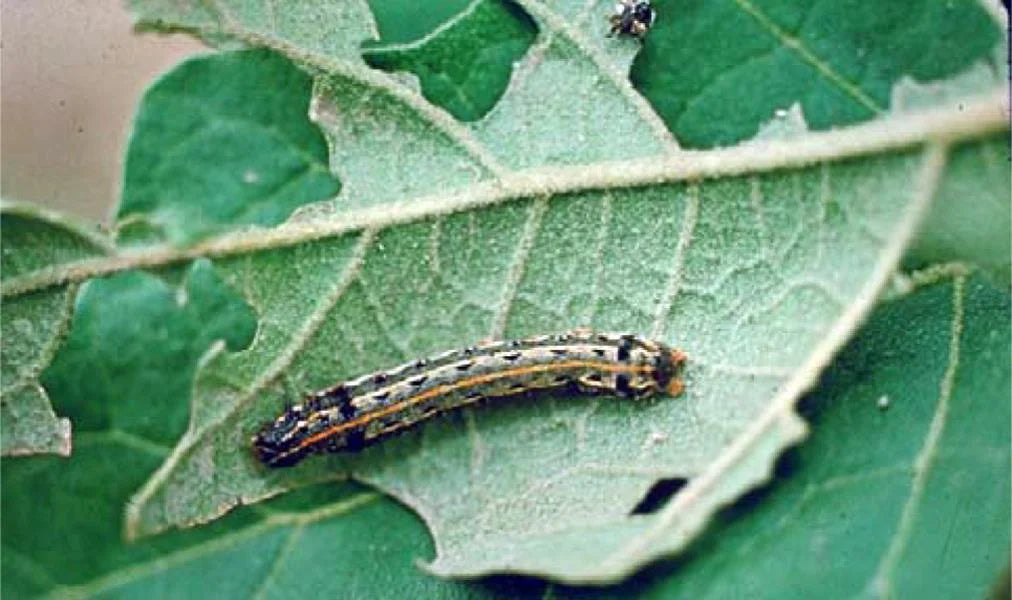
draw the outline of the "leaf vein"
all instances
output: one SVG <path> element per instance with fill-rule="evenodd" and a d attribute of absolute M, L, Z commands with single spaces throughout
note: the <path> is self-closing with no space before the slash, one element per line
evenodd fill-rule
<path fill-rule="evenodd" d="M 516 248 L 511 266 L 505 278 L 499 306 L 494 315 L 490 336 L 494 339 L 500 339 L 504 336 L 510 311 L 520 287 L 529 256 L 541 226 L 542 220 L 548 206 L 548 197 L 540 196 L 532 202 L 524 228 Z"/>
<path fill-rule="evenodd" d="M 280 546 L 274 556 L 270 567 L 264 574 L 263 578 L 260 583 L 254 591 L 252 597 L 256 599 L 260 599 L 270 597 L 270 588 L 273 580 L 278 573 L 287 556 L 291 553 L 296 543 L 302 536 L 304 529 L 304 525 L 300 523 L 295 523 L 288 532 L 284 541 Z"/>
<path fill-rule="evenodd" d="M 452 141 L 475 161 L 498 178 L 509 172 L 485 145 L 473 136 L 472 132 L 453 118 L 449 113 L 427 101 L 416 92 L 385 73 L 367 67 L 302 49 L 284 40 L 237 28 L 226 28 L 220 32 L 253 46 L 264 47 L 274 50 L 324 73 L 339 75 L 371 88 L 382 90 L 407 107 L 421 119 Z"/>
<path fill-rule="evenodd" d="M 837 86 L 857 103 L 875 114 L 881 114 L 886 110 L 869 96 L 856 84 L 848 80 L 810 50 L 798 39 L 793 37 L 777 25 L 769 16 L 764 13 L 749 0 L 734 0 L 745 12 L 751 16 L 787 49 L 793 52 L 805 62 L 811 66 L 823 77 Z"/>
<path fill-rule="evenodd" d="M 628 564 L 638 562 L 654 545 L 663 544 L 665 536 L 671 536 L 671 527 L 679 527 L 679 539 L 685 539 L 699 530 L 706 521 L 685 517 L 702 495 L 712 492 L 725 474 L 738 466 L 766 435 L 781 437 L 780 445 L 785 446 L 801 439 L 806 431 L 805 425 L 793 409 L 796 399 L 813 384 L 824 367 L 847 338 L 855 323 L 864 317 L 890 278 L 909 240 L 913 235 L 935 192 L 948 157 L 948 147 L 940 142 L 929 146 L 923 154 L 923 162 L 916 177 L 910 205 L 887 246 L 882 251 L 867 282 L 809 355 L 804 364 L 795 371 L 749 428 L 745 431 L 704 470 L 689 482 L 673 500 L 663 507 L 643 534 L 616 551 L 603 562 L 601 570 L 611 576 L 628 571 Z"/>
<path fill-rule="evenodd" d="M 875 574 L 869 583 L 870 591 L 880 597 L 892 596 L 893 574 L 909 542 L 928 478 L 939 451 L 939 447 L 946 425 L 960 359 L 960 350 L 965 316 L 964 307 L 966 276 L 956 276 L 953 281 L 952 307 L 947 364 L 939 385 L 939 391 L 933 416 L 923 443 L 915 458 L 909 496 L 903 506 L 897 525 L 897 530 L 879 564 Z"/>
<path fill-rule="evenodd" d="M 698 184 L 692 184 L 686 190 L 681 232 L 675 246 L 670 269 L 670 275 L 666 285 L 665 290 L 658 303 L 651 330 L 651 336 L 656 339 L 661 339 L 666 321 L 675 300 L 679 293 L 682 283 L 685 254 L 690 244 L 698 222 L 700 205 L 699 188 Z"/>
<path fill-rule="evenodd" d="M 183 249 L 163 246 L 121 251 L 111 256 L 78 260 L 44 268 L 0 282 L 0 296 L 7 297 L 70 282 L 137 268 L 154 268 L 201 257 L 225 256 L 297 244 L 368 228 L 378 230 L 390 226 L 536 196 L 599 189 L 612 189 L 802 167 L 822 161 L 837 160 L 909 147 L 929 141 L 955 142 L 992 133 L 1007 127 L 1007 113 L 1003 110 L 1004 89 L 975 100 L 963 102 L 961 111 L 950 107 L 903 114 L 841 130 L 817 132 L 789 141 L 773 141 L 704 152 L 682 152 L 672 157 L 657 157 L 627 161 L 532 169 L 517 172 L 498 182 L 472 185 L 460 190 L 433 194 L 377 207 L 349 210 L 334 217 L 312 221 L 292 221 L 270 229 L 255 228 L 224 234 Z"/>
<path fill-rule="evenodd" d="M 196 545 L 186 547 L 180 550 L 108 572 L 104 575 L 88 582 L 70 587 L 58 588 L 45 597 L 53 600 L 95 597 L 104 592 L 116 589 L 145 578 L 222 551 L 227 551 L 242 543 L 250 541 L 275 529 L 292 525 L 302 526 L 353 512 L 379 498 L 376 493 L 363 493 L 307 513 L 278 513 L 248 527 L 223 534 Z"/>
<path fill-rule="evenodd" d="M 599 51 L 595 49 L 585 35 L 576 29 L 557 13 L 538 0 L 517 0 L 519 4 L 542 21 L 553 31 L 559 33 L 571 43 L 601 72 L 605 74 L 614 87 L 631 105 L 650 129 L 664 151 L 669 154 L 676 153 L 679 149 L 677 142 L 664 122 L 645 98 L 629 82 L 627 74 L 614 69 L 605 56 Z"/>

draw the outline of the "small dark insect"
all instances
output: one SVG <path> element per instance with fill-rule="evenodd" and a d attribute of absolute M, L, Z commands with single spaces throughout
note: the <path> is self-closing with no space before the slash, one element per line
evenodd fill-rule
<path fill-rule="evenodd" d="M 648 0 L 620 0 L 615 6 L 615 13 L 608 18 L 611 26 L 608 36 L 612 36 L 616 34 L 632 36 L 642 41 L 644 36 L 652 26 L 656 17 L 656 13 Z"/>

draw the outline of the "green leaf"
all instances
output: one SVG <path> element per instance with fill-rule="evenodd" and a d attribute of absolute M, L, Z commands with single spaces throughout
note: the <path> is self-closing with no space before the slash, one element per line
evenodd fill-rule
<path fill-rule="evenodd" d="M 464 125 L 428 102 L 402 78 L 369 69 L 359 54 L 360 43 L 375 34 L 361 3 L 297 4 L 275 14 L 269 5 L 228 2 L 183 13 L 176 3 L 136 2 L 152 24 L 193 30 L 207 39 L 273 48 L 315 75 L 310 114 L 329 138 L 331 167 L 343 181 L 334 203 L 270 229 L 243 229 L 182 248 L 149 243 L 102 258 L 55 264 L 3 281 L 4 300 L 141 267 L 148 274 L 114 282 L 169 289 L 192 259 L 201 258 L 227 305 L 249 307 L 257 318 L 256 336 L 244 351 L 212 343 L 222 330 L 180 346 L 186 361 L 155 357 L 165 368 L 139 363 L 151 389 L 190 390 L 192 365 L 199 357 L 187 429 L 166 457 L 128 504 L 127 533 L 134 536 L 215 519 L 232 507 L 330 479 L 354 477 L 396 496 L 423 516 L 436 541 L 433 572 L 458 576 L 514 571 L 580 583 L 614 581 L 651 560 L 683 549 L 717 509 L 767 477 L 775 457 L 804 433 L 792 405 L 856 328 L 889 278 L 946 171 L 950 144 L 993 135 L 1006 128 L 998 89 L 893 115 L 856 127 L 709 152 L 683 152 L 625 75 L 638 42 L 604 37 L 602 24 L 574 5 L 524 4 L 539 26 L 539 40 L 516 68 L 509 89 L 485 119 Z M 691 354 L 686 395 L 643 402 L 555 397 L 539 403 L 507 402 L 450 416 L 360 454 L 328 456 L 286 471 L 267 471 L 249 455 L 249 435 L 302 393 L 412 358 L 485 338 L 540 333 L 587 325 L 606 330 L 635 331 L 678 345 Z M 63 370 L 54 363 L 51 381 L 68 391 L 89 386 L 83 344 L 70 351 Z M 686 487 L 651 514 L 629 514 L 658 479 L 688 479 Z M 103 338 L 104 344 L 156 348 L 161 341 L 154 326 Z M 141 303 L 121 306 L 120 319 L 148 324 L 152 317 Z M 143 434 L 129 438 L 151 457 L 165 452 Z M 137 384 L 125 376 L 112 384 L 120 398 L 130 397 Z M 101 440 L 111 414 L 88 408 Z M 105 347 L 95 357 L 109 365 L 120 357 Z M 245 53 L 222 61 L 263 58 Z M 204 319 L 200 309 L 183 320 Z"/>
<path fill-rule="evenodd" d="M 444 0 L 439 2 L 421 3 L 414 0 L 372 0 L 368 4 L 381 39 L 386 43 L 406 43 L 418 40 L 463 12 L 469 5 L 473 5 L 472 0 Z"/>
<path fill-rule="evenodd" d="M 1012 218 L 1009 200 L 1012 196 L 1012 181 L 1009 176 L 1010 155 L 1007 136 L 1002 136 L 984 144 L 973 144 L 955 151 L 952 158 L 952 169 L 940 184 L 939 195 L 914 244 L 904 262 L 904 267 L 909 270 L 920 269 L 932 264 L 953 261 L 963 261 L 983 266 L 992 277 L 1008 286 L 1012 263 Z"/>
<path fill-rule="evenodd" d="M 143 97 L 127 154 L 122 198 L 117 215 L 121 243 L 136 243 L 162 238 L 177 243 L 188 242 L 241 225 L 274 226 L 286 220 L 296 208 L 334 196 L 341 187 L 327 170 L 327 151 L 322 135 L 304 116 L 312 80 L 283 57 L 268 51 L 245 55 L 206 57 L 189 60 L 155 83 Z"/>
<path fill-rule="evenodd" d="M 201 357 L 216 340 L 223 340 L 228 349 L 236 352 L 250 343 L 256 327 L 254 317 L 243 303 L 221 284 L 207 260 L 192 263 L 176 291 L 149 274 L 136 271 L 87 282 L 79 293 L 69 336 L 42 376 L 42 384 L 60 403 L 72 406 L 67 413 L 80 430 L 116 433 L 126 431 L 146 442 L 166 446 L 173 444 L 186 427 L 187 414 L 178 399 L 187 397 L 193 376 Z"/>
<path fill-rule="evenodd" d="M 77 286 L 69 285 L 22 294 L 15 298 L 5 298 L 0 316 L 0 335 L 4 343 L 0 357 L 0 379 L 3 383 L 0 395 L 0 455 L 11 455 L 40 453 L 69 454 L 71 449 L 71 424 L 67 419 L 57 417 L 50 405 L 47 392 L 39 383 L 40 372 L 49 364 L 66 330 L 72 311 L 71 307 Z M 107 242 L 98 236 L 59 217 L 24 205 L 6 202 L 1 205 L 0 228 L 4 231 L 0 256 L 0 280 L 5 281 L 27 273 L 42 271 L 51 266 L 71 264 L 87 257 L 99 256 L 111 250 Z"/>
<path fill-rule="evenodd" d="M 412 565 L 412 555 L 426 551 L 428 540 L 422 528 L 405 509 L 351 485 L 310 488 L 259 506 L 240 509 L 217 523 L 132 544 L 122 541 L 121 511 L 130 494 L 170 450 L 135 435 L 132 429 L 136 415 L 118 413 L 127 403 L 118 403 L 110 409 L 110 417 L 121 425 L 119 430 L 76 431 L 74 459 L 5 459 L 2 463 L 3 568 L 0 589 L 6 597 L 52 596 L 56 597 L 143 596 L 158 590 L 171 596 L 248 597 L 256 592 L 276 596 L 296 591 L 318 593 L 331 588 L 331 595 L 369 596 L 384 586 L 388 591 L 409 590 L 431 598 L 431 592 L 450 587 L 418 572 Z M 383 540 L 370 535 L 378 522 L 403 535 Z M 320 565 L 314 547 L 331 556 L 335 542 L 343 558 Z M 294 571 L 277 564 L 291 560 Z M 377 564 L 387 565 L 387 571 L 373 568 Z"/>
<path fill-rule="evenodd" d="M 766 489 L 746 497 L 727 510 L 681 560 L 660 565 L 620 586 L 598 594 L 554 589 L 554 597 L 718 598 L 808 598 L 813 597 L 982 598 L 1007 575 L 1010 489 L 1010 346 L 1010 300 L 1008 294 L 979 275 L 967 276 L 958 267 L 904 297 L 881 306 L 824 375 L 819 386 L 799 405 L 814 430 L 811 438 L 779 460 L 776 479 Z"/>
<path fill-rule="evenodd" d="M 980 60 L 987 60 L 1003 36 L 1001 29 L 975 0 L 943 2 L 909 0 L 884 4 L 855 0 L 829 2 L 764 0 L 659 0 L 657 22 L 631 73 L 632 79 L 685 147 L 703 148 L 732 144 L 753 137 L 764 123 L 773 119 L 777 112 L 799 102 L 806 124 L 816 131 L 870 120 L 891 110 L 893 87 L 905 76 L 922 82 L 950 78 Z M 957 43 L 939 43 L 939 40 L 961 40 Z"/>
<path fill-rule="evenodd" d="M 390 492 L 424 515 L 437 540 L 438 556 L 431 570 L 459 575 L 501 570 L 543 573 L 574 580 L 616 578 L 699 529 L 708 513 L 758 481 L 781 448 L 797 439 L 802 429 L 790 409 L 796 394 L 812 380 L 829 352 L 867 306 L 891 269 L 926 197 L 909 190 L 911 181 L 938 176 L 939 154 L 893 156 L 797 171 L 785 181 L 780 174 L 694 185 L 670 184 L 635 193 L 587 191 L 544 201 L 523 201 L 282 249 L 217 260 L 217 268 L 234 289 L 242 289 L 264 324 L 250 350 L 210 360 L 199 374 L 190 428 L 171 457 L 131 502 L 126 525 L 133 535 L 213 518 L 239 499 L 248 502 L 323 479 L 349 475 Z M 320 458 L 288 472 L 266 472 L 249 457 L 248 437 L 294 396 L 341 379 L 489 336 L 517 336 L 583 325 L 606 330 L 642 331 L 685 347 L 693 357 L 687 397 L 642 403 L 553 401 L 532 405 L 508 403 L 446 419 L 360 454 Z M 686 487 L 688 503 L 645 518 L 627 514 L 657 478 L 678 476 L 702 482 L 703 488 Z M 604 279 L 590 262 L 595 258 L 627 275 Z M 588 239 L 597 240 L 589 252 L 572 252 Z M 598 541 L 588 550 L 587 535 Z"/>
<path fill-rule="evenodd" d="M 682 560 L 660 565 L 618 587 L 595 592 L 566 588 L 543 590 L 540 583 L 503 579 L 464 584 L 438 581 L 421 574 L 411 558 L 430 555 L 430 544 L 420 524 L 398 505 L 352 486 L 316 485 L 252 507 L 242 507 L 209 526 L 171 533 L 126 546 L 121 539 L 118 519 L 123 502 L 166 452 L 121 433 L 79 432 L 74 459 L 7 459 L 2 462 L 3 571 L 0 579 L 4 596 L 148 596 L 157 591 L 243 596 L 289 597 L 309 593 L 320 596 L 462 598 L 531 597 L 613 597 L 708 598 L 750 593 L 765 597 L 842 596 L 869 591 L 888 551 L 895 547 L 887 570 L 896 597 L 982 597 L 1007 559 L 1009 467 L 1008 343 L 1010 315 L 1008 296 L 975 277 L 925 286 L 878 309 L 800 407 L 813 426 L 812 438 L 780 460 L 776 483 L 728 508 Z M 954 384 L 947 396 L 942 396 L 946 380 Z M 110 410 L 130 410 L 124 402 Z M 879 403 L 885 392 L 889 408 Z"/>
<path fill-rule="evenodd" d="M 423 94 L 427 100 L 439 104 L 458 120 L 473 121 L 483 117 L 495 104 L 505 90 L 515 62 L 522 57 L 536 36 L 536 27 L 527 15 L 506 2 L 486 1 L 471 4 L 470 9 L 445 24 L 424 39 L 408 44 L 368 45 L 363 57 L 370 66 L 388 71 L 409 71 L 418 76 Z"/>

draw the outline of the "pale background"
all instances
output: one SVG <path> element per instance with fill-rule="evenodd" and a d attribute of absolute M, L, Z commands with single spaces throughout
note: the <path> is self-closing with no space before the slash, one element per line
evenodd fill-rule
<path fill-rule="evenodd" d="M 205 50 L 195 39 L 180 35 L 136 34 L 123 0 L 0 0 L 0 194 L 6 198 L 28 201 L 107 224 L 119 193 L 120 174 L 130 122 L 146 85 L 186 56 Z"/>

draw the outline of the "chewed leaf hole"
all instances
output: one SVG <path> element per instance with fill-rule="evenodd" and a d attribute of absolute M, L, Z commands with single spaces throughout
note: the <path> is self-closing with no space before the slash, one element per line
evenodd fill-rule
<path fill-rule="evenodd" d="M 410 23 L 419 20 L 404 12 L 397 18 L 383 10 L 376 14 L 385 40 L 363 44 L 362 59 L 372 67 L 390 72 L 403 71 L 413 73 L 418 79 L 422 94 L 428 101 L 444 109 L 460 121 L 471 122 L 481 119 L 492 109 L 505 92 L 513 73 L 514 66 L 523 58 L 537 37 L 538 27 L 532 18 L 518 5 L 504 0 L 485 0 L 474 4 L 414 41 L 397 42 L 405 27 L 413 28 Z M 395 28 L 394 24 L 402 21 L 408 23 Z"/>
<path fill-rule="evenodd" d="M 666 504 L 688 483 L 688 479 L 684 478 L 661 479 L 654 484 L 639 503 L 632 509 L 631 514 L 649 514 L 655 512 Z"/>

